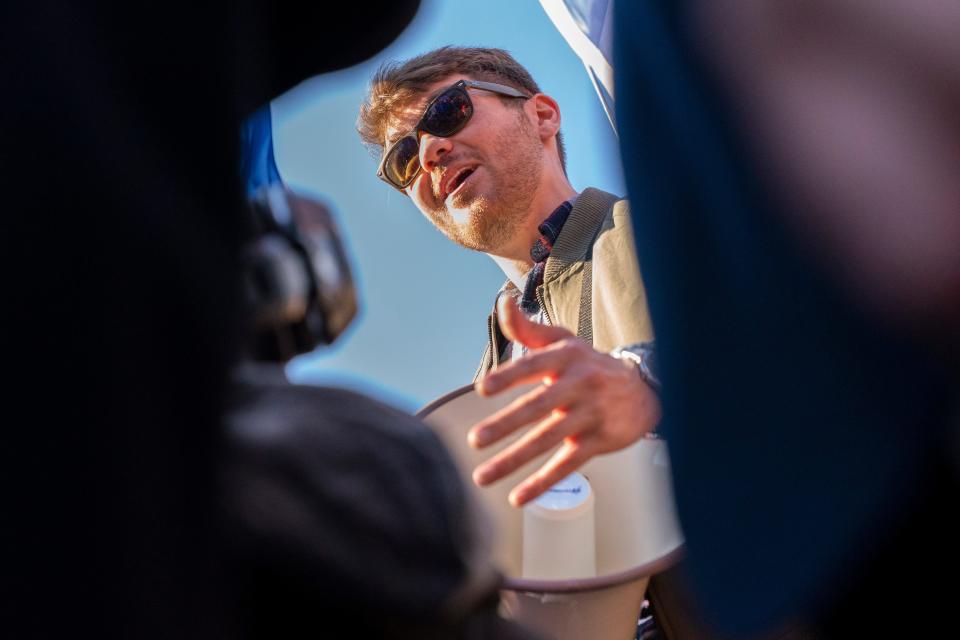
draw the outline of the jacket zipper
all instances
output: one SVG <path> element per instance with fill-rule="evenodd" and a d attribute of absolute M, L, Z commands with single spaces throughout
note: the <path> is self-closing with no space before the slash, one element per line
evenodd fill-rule
<path fill-rule="evenodd" d="M 490 355 L 489 365 L 483 373 L 499 366 L 500 362 L 500 346 L 497 339 L 498 327 L 498 322 L 495 302 L 493 311 L 488 317 L 488 343 L 487 348 Z M 542 311 L 547 325 L 554 325 L 543 299 L 543 284 L 536 290 L 535 295 Z"/>
<path fill-rule="evenodd" d="M 498 366 L 499 366 L 499 347 L 496 335 L 497 320 L 496 311 L 494 310 L 488 318 L 488 347 L 490 354 L 490 366 L 488 367 L 488 371 Z"/>
<path fill-rule="evenodd" d="M 535 296 L 538 303 L 543 313 L 547 325 L 553 325 L 553 321 L 550 317 L 549 312 L 544 302 L 543 293 L 544 285 L 539 285 L 535 291 Z"/>

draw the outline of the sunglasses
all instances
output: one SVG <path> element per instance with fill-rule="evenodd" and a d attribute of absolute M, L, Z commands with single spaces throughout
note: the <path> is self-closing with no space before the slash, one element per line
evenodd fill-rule
<path fill-rule="evenodd" d="M 386 149 L 377 171 L 377 176 L 402 192 L 414 181 L 421 169 L 420 160 L 419 133 L 424 132 L 441 137 L 450 137 L 463 129 L 473 115 L 474 108 L 467 89 L 470 88 L 479 89 L 511 97 L 528 99 L 530 96 L 508 86 L 482 81 L 460 80 L 439 94 L 427 105 L 417 125 L 408 133 Z"/>

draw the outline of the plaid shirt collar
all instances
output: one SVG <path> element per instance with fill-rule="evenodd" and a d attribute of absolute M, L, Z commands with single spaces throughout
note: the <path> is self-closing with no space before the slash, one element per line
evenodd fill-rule
<path fill-rule="evenodd" d="M 573 208 L 574 197 L 558 206 L 538 227 L 541 236 L 531 248 L 530 255 L 534 265 L 527 278 L 520 302 L 521 309 L 528 314 L 536 314 L 540 312 L 540 305 L 536 298 L 536 288 L 542 284 L 546 262 L 559 235 Z"/>

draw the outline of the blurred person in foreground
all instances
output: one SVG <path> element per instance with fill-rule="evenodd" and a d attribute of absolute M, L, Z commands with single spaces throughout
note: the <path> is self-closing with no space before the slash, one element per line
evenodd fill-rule
<path fill-rule="evenodd" d="M 255 108 L 309 76 L 358 63 L 391 42 L 412 18 L 419 2 L 403 0 L 338 13 L 334 21 L 326 4 L 154 2 L 147 16 L 139 3 L 38 0 L 0 5 L 0 84 L 4 89 L 0 173 L 4 197 L 2 270 L 6 277 L 2 352 L 9 379 L 4 406 L 2 563 L 0 633 L 3 637 L 208 638 L 233 635 L 232 613 L 224 608 L 216 476 L 229 369 L 240 350 L 240 271 L 243 195 L 237 173 L 240 120 Z"/>
<path fill-rule="evenodd" d="M 282 367 L 290 358 L 336 340 L 354 317 L 357 299 L 338 233 L 326 206 L 292 193 L 279 183 L 260 189 L 252 199 L 254 235 L 245 252 L 245 290 L 251 330 L 245 356 L 234 371 L 226 422 L 227 430 L 221 475 L 231 595 L 240 614 L 240 626 L 249 637 L 276 637 L 314 631 L 325 637 L 364 637 L 408 639 L 529 638 L 521 629 L 497 616 L 499 576 L 491 564 L 486 535 L 452 460 L 431 430 L 414 417 L 347 390 L 289 384 Z"/>
<path fill-rule="evenodd" d="M 658 339 L 665 416 L 661 428 L 670 442 L 678 509 L 687 542 L 687 573 L 700 607 L 720 630 L 734 637 L 764 636 L 790 622 L 805 622 L 825 637 L 929 637 L 955 625 L 952 579 L 958 568 L 958 433 L 960 290 L 960 78 L 960 8 L 950 2 L 687 2 L 616 3 L 614 45 L 618 124 L 628 189 L 635 202 L 633 221 Z"/>

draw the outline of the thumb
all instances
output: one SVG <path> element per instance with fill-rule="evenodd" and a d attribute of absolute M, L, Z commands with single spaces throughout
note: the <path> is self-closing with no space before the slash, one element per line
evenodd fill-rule
<path fill-rule="evenodd" d="M 511 296 L 507 295 L 501 295 L 497 302 L 498 317 L 501 330 L 509 340 L 518 342 L 529 348 L 537 348 L 546 346 L 554 342 L 570 337 L 571 333 L 565 329 L 533 322 L 522 312 Z"/>

